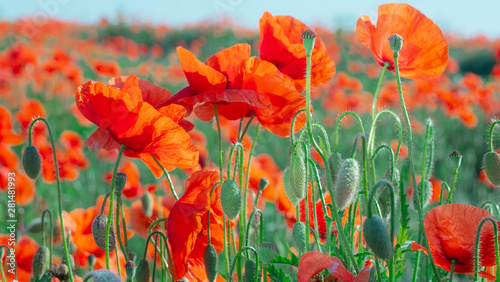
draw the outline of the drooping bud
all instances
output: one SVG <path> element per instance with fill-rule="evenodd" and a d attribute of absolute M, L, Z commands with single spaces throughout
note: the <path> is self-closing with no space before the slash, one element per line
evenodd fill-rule
<path fill-rule="evenodd" d="M 308 29 L 302 33 L 303 44 L 305 51 L 306 49 L 306 54 L 307 56 L 311 56 L 312 55 L 312 51 L 314 47 L 316 35 L 312 30 Z"/>
<path fill-rule="evenodd" d="M 374 253 L 378 257 L 382 259 L 387 261 L 391 259 L 393 254 L 393 248 L 389 234 L 389 233 L 383 219 L 375 215 L 365 220 L 363 228 L 363 235 L 368 246 Z"/>
<path fill-rule="evenodd" d="M 147 193 L 144 193 L 141 199 L 143 212 L 144 212 L 147 217 L 151 217 L 153 213 L 153 201 L 152 196 L 148 193 L 150 192 L 145 192 Z"/>
<path fill-rule="evenodd" d="M 36 234 L 41 233 L 42 225 L 41 217 L 38 217 L 29 222 L 26 227 L 26 232 L 29 233 Z"/>
<path fill-rule="evenodd" d="M 92 232 L 95 243 L 104 251 L 106 247 L 105 242 L 106 232 L 106 228 L 108 220 L 107 216 L 103 215 L 98 215 L 94 220 L 92 226 Z M 111 253 L 114 249 L 116 244 L 115 241 L 115 235 L 113 226 L 111 224 L 109 234 L 109 250 Z"/>
<path fill-rule="evenodd" d="M 382 215 L 385 221 L 389 220 L 391 213 L 391 196 L 390 187 L 386 186 L 382 191 L 378 197 L 378 202 L 381 209 Z M 399 193 L 397 193 L 399 185 L 400 177 L 400 173 L 398 169 L 394 167 L 393 178 L 392 180 L 390 176 L 391 174 L 390 168 L 386 173 L 385 178 L 390 181 L 391 181 L 396 193 L 394 194 L 395 208 L 396 209 L 399 202 Z"/>
<path fill-rule="evenodd" d="M 339 209 L 343 210 L 351 203 L 356 194 L 357 194 L 360 180 L 360 170 L 358 162 L 354 159 L 350 158 L 344 161 L 338 175 L 337 179 L 335 183 L 336 197 L 336 201 Z"/>
<path fill-rule="evenodd" d="M 331 178 L 331 183 L 335 183 L 336 180 L 339 172 L 342 166 L 343 161 L 342 160 L 340 153 L 335 153 L 335 152 L 331 154 L 328 159 L 329 167 L 329 171 Z"/>
<path fill-rule="evenodd" d="M 277 247 L 274 243 L 270 242 L 264 242 L 260 244 L 258 250 L 259 258 L 263 263 L 265 265 L 269 264 L 274 258 L 276 254 Z"/>
<path fill-rule="evenodd" d="M 248 259 L 245 264 L 245 277 L 244 281 L 248 282 L 252 282 L 256 281 L 255 279 L 255 271 L 257 266 L 255 261 L 250 259 Z M 259 279 L 256 280 L 259 281 L 261 280 Z M 261 273 L 258 272 L 259 275 L 260 274 Z M 260 279 L 260 277 L 260 275 L 259 276 Z"/>
<path fill-rule="evenodd" d="M 306 228 L 303 222 L 297 222 L 293 225 L 292 232 L 292 236 L 294 241 L 297 246 L 299 251 L 303 254 L 306 250 L 307 241 L 306 234 Z"/>
<path fill-rule="evenodd" d="M 40 279 L 51 266 L 51 263 L 49 259 L 49 250 L 46 246 L 41 246 L 36 252 L 33 258 L 33 274 L 36 279 Z"/>
<path fill-rule="evenodd" d="M 283 175 L 284 179 L 284 187 L 285 193 L 288 199 L 289 199 L 293 206 L 297 206 L 299 202 L 299 200 L 296 195 L 292 187 L 291 180 L 290 171 L 287 167 L 287 170 L 286 168 Z"/>
<path fill-rule="evenodd" d="M 147 260 L 142 259 L 139 263 L 137 267 L 135 276 L 136 280 L 134 281 L 139 282 L 149 282 L 150 280 L 150 271 L 149 264 Z"/>
<path fill-rule="evenodd" d="M 89 268 L 92 269 L 94 269 L 94 267 L 96 260 L 96 256 L 94 254 L 90 254 L 87 259 L 88 259 Z"/>
<path fill-rule="evenodd" d="M 483 158 L 483 163 L 486 174 L 491 183 L 495 185 L 500 186 L 500 155 L 494 151 L 490 151 L 485 154 Z"/>
<path fill-rule="evenodd" d="M 263 177 L 259 180 L 258 189 L 260 191 L 261 191 L 265 189 L 269 184 L 270 183 L 268 178 L 264 177 Z"/>
<path fill-rule="evenodd" d="M 289 172 L 288 174 L 290 178 L 290 182 L 292 189 L 295 194 L 297 199 L 301 199 L 304 198 L 307 186 L 307 177 L 304 160 L 300 155 L 291 155 L 290 160 Z"/>
<path fill-rule="evenodd" d="M 121 196 L 123 190 L 126 184 L 127 175 L 125 173 L 121 172 L 117 172 L 115 179 L 115 191 L 116 195 Z"/>
<path fill-rule="evenodd" d="M 133 278 L 135 277 L 137 265 L 131 260 L 129 260 L 125 265 L 126 275 L 127 273 L 127 279 L 130 279 L 132 281 Z"/>
<path fill-rule="evenodd" d="M 28 145 L 25 149 L 22 155 L 22 161 L 24 169 L 27 175 L 32 179 L 36 179 L 36 178 L 40 172 L 41 168 L 41 160 L 40 155 L 36 147 L 32 145 Z"/>
<path fill-rule="evenodd" d="M 388 38 L 390 47 L 393 52 L 398 52 L 402 49 L 403 43 L 403 37 L 398 34 L 395 33 Z"/>
<path fill-rule="evenodd" d="M 93 281 L 96 282 L 120 282 L 120 278 L 114 273 L 106 269 L 98 269 L 100 270 L 95 270 L 89 273 L 87 277 L 89 276 L 93 277 Z"/>
<path fill-rule="evenodd" d="M 427 206 L 431 198 L 433 189 L 432 184 L 433 183 L 428 180 L 424 180 L 423 194 L 422 196 L 421 189 L 420 191 L 422 183 L 418 183 L 417 187 L 418 188 L 414 189 L 414 193 L 419 193 L 421 203 L 423 203 L 423 207 Z M 415 194 L 413 196 L 413 203 L 416 210 L 417 208 L 417 204 Z"/>
<path fill-rule="evenodd" d="M 223 211 L 229 219 L 234 220 L 237 218 L 241 207 L 241 192 L 236 182 L 232 179 L 228 179 L 223 182 L 221 189 L 221 193 L 220 198 Z"/>
<path fill-rule="evenodd" d="M 204 259 L 205 269 L 207 277 L 207 279 L 211 282 L 215 281 L 217 274 L 218 266 L 218 262 L 217 253 L 213 245 L 209 244 L 205 249 L 204 254 Z"/>

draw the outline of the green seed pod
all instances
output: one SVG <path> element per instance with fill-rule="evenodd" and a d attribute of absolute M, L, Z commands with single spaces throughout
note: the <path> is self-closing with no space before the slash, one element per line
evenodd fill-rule
<path fill-rule="evenodd" d="M 350 158 L 344 161 L 338 175 L 337 179 L 335 183 L 336 197 L 336 201 L 339 209 L 342 210 L 346 208 L 352 201 L 357 194 L 360 180 L 360 170 L 358 162 L 354 159 Z"/>
<path fill-rule="evenodd" d="M 237 218 L 242 204 L 241 197 L 241 192 L 236 182 L 232 179 L 228 179 L 223 182 L 221 189 L 221 193 L 220 198 L 223 211 L 229 219 L 234 220 Z"/>
<path fill-rule="evenodd" d="M 292 237 L 300 252 L 303 253 L 306 251 L 307 240 L 306 235 L 306 228 L 303 222 L 297 222 L 293 225 L 292 232 Z"/>
<path fill-rule="evenodd" d="M 38 249 L 34 256 L 33 261 L 33 275 L 36 279 L 40 279 L 51 266 L 51 263 L 49 259 L 49 250 L 47 247 L 43 246 L 39 248 Z"/>
<path fill-rule="evenodd" d="M 106 269 L 98 269 L 100 270 L 95 270 L 89 273 L 87 277 L 90 276 L 92 276 L 94 282 L 120 282 L 120 278 L 114 273 Z"/>
<path fill-rule="evenodd" d="M 153 213 L 153 204 L 152 202 L 153 200 L 151 196 L 147 191 L 146 193 L 144 193 L 141 199 L 143 212 L 144 212 L 147 217 L 151 217 Z"/>
<path fill-rule="evenodd" d="M 402 49 L 403 43 L 403 37 L 398 34 L 393 34 L 388 38 L 390 47 L 393 52 L 398 52 Z"/>
<path fill-rule="evenodd" d="M 245 264 L 245 272 L 244 281 L 249 282 L 254 282 L 255 280 L 255 271 L 257 266 L 255 261 L 250 259 L 248 259 Z M 258 272 L 259 278 L 258 277 L 257 281 L 260 281 L 260 272 Z"/>
<path fill-rule="evenodd" d="M 483 158 L 483 163 L 486 174 L 491 183 L 495 185 L 500 186 L 500 155 L 494 151 L 490 151 L 485 154 Z"/>
<path fill-rule="evenodd" d="M 88 261 L 89 267 L 90 269 L 94 269 L 95 261 L 96 263 L 96 258 L 94 254 L 90 254 L 88 257 Z"/>
<path fill-rule="evenodd" d="M 136 270 L 135 279 L 136 282 L 149 282 L 150 280 L 150 271 L 149 264 L 147 260 L 142 259 L 139 263 Z"/>
<path fill-rule="evenodd" d="M 393 248 L 389 234 L 383 219 L 375 215 L 365 220 L 363 228 L 363 235 L 368 246 L 374 253 L 378 257 L 382 259 L 387 261 L 391 259 L 393 254 Z"/>
<path fill-rule="evenodd" d="M 42 225 L 41 217 L 38 217 L 29 222 L 26 227 L 26 232 L 29 233 L 33 234 L 37 234 L 41 233 Z M 47 225 L 47 223 L 44 224 Z"/>
<path fill-rule="evenodd" d="M 329 171 L 331 178 L 331 182 L 334 183 L 335 183 L 339 172 L 342 166 L 343 161 L 342 160 L 340 153 L 335 153 L 335 152 L 331 154 L 328 159 L 329 167 Z"/>
<path fill-rule="evenodd" d="M 27 175 L 32 179 L 36 179 L 36 178 L 40 172 L 41 168 L 41 159 L 38 151 L 36 147 L 32 145 L 28 145 L 25 149 L 22 155 L 22 161 L 24 169 Z"/>
<path fill-rule="evenodd" d="M 218 257 L 218 272 L 221 273 L 226 273 L 225 264 L 226 260 L 225 257 L 225 253 L 223 249 L 219 254 Z"/>
<path fill-rule="evenodd" d="M 303 45 L 303 46 L 306 51 L 306 55 L 311 57 L 313 48 L 314 48 L 316 35 L 312 30 L 308 29 L 302 33 Z"/>
<path fill-rule="evenodd" d="M 54 275 L 56 277 L 60 280 L 63 281 L 65 281 L 69 279 L 69 270 L 67 265 L 63 264 L 62 264 L 55 268 Z"/>
<path fill-rule="evenodd" d="M 264 242 L 260 244 L 258 250 L 259 258 L 263 263 L 265 265 L 269 264 L 274 258 L 276 254 L 277 248 L 277 247 L 274 243 L 270 242 Z"/>
<path fill-rule="evenodd" d="M 432 195 L 432 184 L 429 180 L 425 180 L 424 183 L 424 189 L 423 198 L 420 191 L 421 187 L 421 182 L 419 183 L 418 184 L 416 189 L 414 189 L 414 193 L 420 193 L 418 194 L 420 197 L 420 201 L 423 201 L 423 207 L 426 207 L 429 202 Z M 417 208 L 417 204 L 415 195 L 413 195 L 413 203 L 416 210 Z"/>
<path fill-rule="evenodd" d="M 135 277 L 137 265 L 131 260 L 129 260 L 125 265 L 126 275 L 127 273 L 127 279 L 133 280 L 132 279 Z"/>
<path fill-rule="evenodd" d="M 205 269 L 207 276 L 208 280 L 211 282 L 215 281 L 217 275 L 218 265 L 217 253 L 213 245 L 209 244 L 205 249 L 204 254 L 204 259 Z"/>
<path fill-rule="evenodd" d="M 106 227 L 108 220 L 107 216 L 103 215 L 98 215 L 94 220 L 92 226 L 92 232 L 95 243 L 104 251 L 106 246 L 105 243 L 106 231 Z M 114 250 L 115 246 L 115 235 L 113 226 L 111 224 L 109 234 L 109 251 L 111 252 Z"/>
<path fill-rule="evenodd" d="M 262 177 L 259 181 L 258 188 L 259 191 L 261 191 L 265 189 L 269 184 L 270 183 L 269 181 L 266 177 Z"/>
<path fill-rule="evenodd" d="M 291 187 L 294 192 L 298 200 L 304 198 L 307 187 L 307 177 L 304 160 L 301 156 L 297 155 L 292 155 L 290 159 L 289 174 Z"/>
<path fill-rule="evenodd" d="M 283 175 L 284 177 L 284 187 L 287 198 L 289 199 L 293 206 L 297 206 L 299 202 L 299 200 L 296 195 L 292 187 L 290 173 L 288 168 L 286 169 L 285 170 Z"/>
<path fill-rule="evenodd" d="M 382 214 L 385 221 L 389 221 L 391 210 L 391 200 L 390 187 L 385 186 L 382 191 L 378 197 L 378 202 L 381 209 Z M 386 173 L 385 178 L 390 181 L 391 181 L 396 193 L 394 194 L 395 198 L 395 209 L 397 209 L 399 201 L 399 193 L 397 193 L 399 185 L 400 177 L 400 173 L 398 169 L 394 167 L 393 179 L 390 179 L 390 168 Z"/>
<path fill-rule="evenodd" d="M 121 196 L 123 190 L 126 184 L 127 175 L 125 173 L 121 172 L 117 172 L 115 180 L 115 191 L 116 195 Z"/>

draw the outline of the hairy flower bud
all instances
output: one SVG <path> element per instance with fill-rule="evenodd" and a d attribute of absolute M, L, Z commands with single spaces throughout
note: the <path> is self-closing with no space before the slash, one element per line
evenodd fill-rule
<path fill-rule="evenodd" d="M 150 192 L 145 192 L 141 198 L 142 208 L 144 213 L 147 217 L 151 217 L 153 213 L 153 201 L 152 196 L 148 193 Z"/>
<path fill-rule="evenodd" d="M 491 183 L 495 185 L 500 186 L 500 155 L 494 151 L 490 151 L 485 154 L 483 158 L 483 163 L 485 172 L 487 176 Z"/>
<path fill-rule="evenodd" d="M 93 277 L 93 281 L 96 282 L 120 282 L 120 280 L 118 276 L 114 273 L 106 269 L 98 269 L 100 270 L 95 270 L 89 273 L 87 277 L 89 276 Z"/>
<path fill-rule="evenodd" d="M 212 282 L 215 281 L 217 274 L 218 266 L 218 262 L 217 253 L 213 245 L 209 244 L 205 249 L 204 254 L 204 259 L 205 269 L 207 276 L 208 281 Z"/>
<path fill-rule="evenodd" d="M 299 202 L 299 200 L 296 195 L 291 183 L 291 180 L 290 171 L 288 167 L 287 170 L 286 168 L 283 175 L 284 179 L 284 187 L 285 193 L 287 197 L 292 204 L 293 206 L 297 206 Z"/>
<path fill-rule="evenodd" d="M 103 250 L 105 250 L 106 225 L 107 225 L 108 220 L 107 216 L 103 215 L 98 215 L 94 220 L 92 226 L 92 233 L 95 243 Z M 109 237 L 109 251 L 111 252 L 114 250 L 115 246 L 115 235 L 114 230 L 112 225 L 110 226 Z"/>
<path fill-rule="evenodd" d="M 121 196 L 123 190 L 126 184 L 127 174 L 126 174 L 122 172 L 118 172 L 116 173 L 115 182 L 115 191 L 116 195 Z"/>
<path fill-rule="evenodd" d="M 393 248 L 389 234 L 386 226 L 382 218 L 378 216 L 373 216 L 365 220 L 363 227 L 363 235 L 365 239 L 367 245 L 374 253 L 378 257 L 382 259 L 387 261 L 391 259 L 393 254 Z"/>
<path fill-rule="evenodd" d="M 51 263 L 49 259 L 49 250 L 46 246 L 41 246 L 36 252 L 33 258 L 33 276 L 38 279 L 40 279 L 51 266 Z"/>
<path fill-rule="evenodd" d="M 268 264 L 273 260 L 276 255 L 277 247 L 274 243 L 270 242 L 264 242 L 260 244 L 259 245 L 258 252 L 260 260 L 262 261 L 264 265 Z"/>
<path fill-rule="evenodd" d="M 289 173 L 290 181 L 291 186 L 298 200 L 304 198 L 307 187 L 307 177 L 304 160 L 301 156 L 297 155 L 292 155 L 290 159 Z"/>
<path fill-rule="evenodd" d="M 354 159 L 350 158 L 345 160 L 344 161 L 338 175 L 337 179 L 335 183 L 336 199 L 337 204 L 339 209 L 344 209 L 351 203 L 358 191 L 359 184 L 360 180 L 360 170 L 358 162 Z"/>
<path fill-rule="evenodd" d="M 136 280 L 134 281 L 139 282 L 149 282 L 150 280 L 150 271 L 149 264 L 147 260 L 141 259 L 137 267 L 135 276 Z"/>
<path fill-rule="evenodd" d="M 306 228 L 303 222 L 297 222 L 293 225 L 292 232 L 292 236 L 294 241 L 297 246 L 299 251 L 303 254 L 306 250 L 307 241 L 306 234 Z"/>
<path fill-rule="evenodd" d="M 335 152 L 331 154 L 328 159 L 329 167 L 329 171 L 331 178 L 331 182 L 334 183 L 335 183 L 339 172 L 342 166 L 343 160 L 342 162 L 341 156 L 339 153 L 335 153 Z"/>
<path fill-rule="evenodd" d="M 227 215 L 229 219 L 234 220 L 237 218 L 241 207 L 241 192 L 236 182 L 232 179 L 228 179 L 223 182 L 221 189 L 221 193 L 220 197 L 223 210 L 223 212 Z"/>
<path fill-rule="evenodd" d="M 36 147 L 32 145 L 28 145 L 25 149 L 22 155 L 22 163 L 25 171 L 28 176 L 32 179 L 36 179 L 36 178 L 40 172 L 41 168 L 41 160 L 40 155 Z"/>

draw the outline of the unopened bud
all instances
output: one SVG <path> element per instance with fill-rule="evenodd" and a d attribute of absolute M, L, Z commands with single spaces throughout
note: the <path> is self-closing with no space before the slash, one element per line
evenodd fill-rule
<path fill-rule="evenodd" d="M 378 257 L 382 259 L 387 261 L 391 259 L 393 254 L 393 248 L 389 234 L 386 226 L 382 218 L 378 216 L 372 216 L 365 220 L 363 227 L 363 235 L 365 239 L 367 245 L 374 253 Z"/>
<path fill-rule="evenodd" d="M 338 175 L 337 179 L 335 183 L 336 199 L 337 204 L 339 209 L 343 210 L 351 203 L 358 191 L 359 184 L 360 180 L 360 170 L 358 162 L 354 159 L 350 158 L 345 160 L 344 161 Z"/>
<path fill-rule="evenodd" d="M 38 249 L 33 258 L 33 274 L 36 279 L 40 279 L 51 266 L 51 263 L 49 259 L 49 250 L 47 247 L 43 246 L 39 248 Z"/>
<path fill-rule="evenodd" d="M 22 155 L 22 161 L 24 169 L 27 175 L 32 179 L 36 179 L 36 178 L 40 172 L 41 168 L 41 160 L 40 155 L 36 147 L 32 145 L 28 145 L 25 149 Z"/>
<path fill-rule="evenodd" d="M 204 254 L 204 261 L 205 269 L 208 281 L 212 282 L 215 281 L 217 274 L 218 266 L 218 262 L 217 253 L 213 245 L 209 244 L 205 249 Z"/>
<path fill-rule="evenodd" d="M 87 277 L 93 277 L 93 281 L 96 282 L 120 282 L 120 280 L 118 276 L 114 273 L 106 269 L 98 269 L 100 270 L 95 270 L 89 273 Z"/>
<path fill-rule="evenodd" d="M 268 178 L 264 177 L 263 177 L 259 180 L 258 189 L 260 191 L 261 191 L 265 189 L 269 184 L 270 183 Z"/>
<path fill-rule="evenodd" d="M 276 255 L 277 246 L 274 243 L 270 242 L 264 242 L 259 245 L 258 251 L 259 257 L 259 258 L 263 263 L 265 265 L 269 264 L 274 258 Z"/>
<path fill-rule="evenodd" d="M 298 155 L 292 155 L 290 159 L 289 174 L 290 179 L 290 183 L 294 192 L 296 196 L 299 200 L 305 197 L 306 190 L 307 186 L 307 177 L 304 159 Z"/>
<path fill-rule="evenodd" d="M 144 193 L 141 199 L 143 212 L 144 212 L 147 217 L 151 217 L 153 213 L 153 200 L 151 196 L 147 191 L 146 193 Z"/>
<path fill-rule="evenodd" d="M 293 225 L 292 232 L 292 236 L 294 241 L 297 246 L 299 251 L 303 254 L 306 250 L 307 241 L 306 234 L 306 228 L 303 222 L 297 222 Z"/>
<path fill-rule="evenodd" d="M 483 163 L 486 174 L 491 183 L 495 185 L 500 186 L 500 155 L 494 151 L 490 151 L 485 154 L 483 158 Z"/>
<path fill-rule="evenodd" d="M 139 282 L 149 282 L 150 280 L 150 273 L 149 264 L 147 260 L 142 259 L 139 263 L 137 267 L 135 276 L 136 280 L 134 281 Z"/>
<path fill-rule="evenodd" d="M 336 180 L 339 172 L 342 166 L 343 160 L 342 162 L 341 156 L 339 153 L 335 153 L 335 152 L 331 154 L 328 159 L 329 167 L 329 171 L 331 178 L 331 183 L 335 183 Z"/>
<path fill-rule="evenodd" d="M 284 187 L 286 195 L 289 200 L 292 204 L 293 206 L 297 206 L 299 202 L 299 199 L 298 199 L 292 186 L 290 172 L 289 168 L 286 168 L 283 175 L 284 179 Z"/>
<path fill-rule="evenodd" d="M 98 215 L 94 220 L 92 226 L 92 232 L 95 243 L 103 250 L 105 250 L 106 246 L 105 242 L 106 234 L 106 228 L 108 220 L 107 216 L 103 215 Z M 109 251 L 111 252 L 114 250 L 115 246 L 115 235 L 113 226 L 111 224 L 109 234 Z"/>
<path fill-rule="evenodd" d="M 223 182 L 221 189 L 221 193 L 220 198 L 223 211 L 229 219 L 234 220 L 238 217 L 242 202 L 241 197 L 241 192 L 236 182 L 232 179 L 228 179 Z"/>
<path fill-rule="evenodd" d="M 123 190 L 126 184 L 127 175 L 125 173 L 121 172 L 117 172 L 115 179 L 115 191 L 116 195 L 121 196 Z"/>

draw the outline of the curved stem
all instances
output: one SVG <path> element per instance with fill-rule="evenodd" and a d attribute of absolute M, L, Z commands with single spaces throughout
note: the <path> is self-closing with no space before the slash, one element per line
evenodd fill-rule
<path fill-rule="evenodd" d="M 500 120 L 497 120 L 493 121 L 490 127 L 489 136 L 489 150 L 490 152 L 493 151 L 493 135 L 494 127 L 498 124 L 500 123 Z"/>
<path fill-rule="evenodd" d="M 101 215 L 105 214 L 104 213 L 104 209 L 106 205 L 106 203 L 110 195 L 109 191 L 107 194 L 106 192 L 106 194 L 103 201 L 101 205 L 100 214 Z"/>
<path fill-rule="evenodd" d="M 57 184 L 58 191 L 58 195 L 59 215 L 61 228 L 63 245 L 65 257 L 67 262 L 71 261 L 70 260 L 70 255 L 68 247 L 68 243 L 66 240 L 64 221 L 62 211 L 63 211 L 62 204 L 62 190 L 60 176 L 57 159 L 56 152 L 56 148 L 55 143 L 50 125 L 45 118 L 40 117 L 33 120 L 31 123 L 29 130 L 29 143 L 31 146 L 31 135 L 33 127 L 36 122 L 41 120 L 45 123 L 48 130 L 51 144 L 53 153 L 54 162 Z M 71 267 L 69 267 L 68 272 L 69 280 L 72 282 L 74 281 L 73 275 Z"/>
<path fill-rule="evenodd" d="M 376 103 L 379 91 L 381 87 L 382 82 L 386 71 L 390 64 L 387 62 L 386 62 L 383 67 L 377 86 L 376 91 L 375 89 L 372 105 L 372 120 L 374 120 L 375 116 L 376 107 Z"/>
<path fill-rule="evenodd" d="M 412 151 L 413 144 L 411 124 L 404 100 L 401 83 L 398 60 L 399 54 L 398 52 L 394 52 L 394 59 L 396 78 L 399 96 L 402 109 L 404 114 L 407 127 L 408 141 L 408 153 L 409 157 L 410 169 L 412 176 L 413 183 L 413 187 L 417 187 L 417 185 L 415 173 L 415 169 L 413 161 L 413 149 Z M 423 235 L 423 242 L 428 252 L 429 257 L 432 265 L 435 276 L 439 282 L 441 281 L 440 276 L 433 258 L 430 249 L 429 245 L 427 241 L 424 226 L 424 217 L 422 208 L 418 204 L 417 207 L 419 222 L 419 228 Z M 417 197 L 416 201 L 420 203 L 420 196 L 418 193 L 414 193 L 415 197 Z"/>
<path fill-rule="evenodd" d="M 249 120 L 240 136 L 239 135 L 238 141 L 241 142 L 242 142 L 243 138 L 246 133 L 248 129 L 251 124 L 252 120 L 255 118 L 255 114 L 251 116 Z M 260 126 L 260 123 L 259 124 Z"/>
<path fill-rule="evenodd" d="M 378 113 L 377 114 L 373 120 L 368 139 L 368 152 L 370 156 L 373 152 L 374 143 L 376 127 L 375 125 L 378 120 L 381 116 L 381 115 L 386 113 L 387 114 L 391 115 L 394 119 L 395 120 L 398 127 L 398 145 L 395 154 L 395 158 L 396 162 L 397 162 L 399 155 L 400 148 L 402 143 L 402 125 L 400 119 L 397 114 L 390 110 L 383 110 Z"/>
<path fill-rule="evenodd" d="M 167 247 L 167 254 L 169 262 L 169 266 L 170 264 L 172 267 L 172 262 L 170 254 L 170 252 L 168 249 L 168 240 L 167 236 L 160 231 L 157 230 L 150 233 L 149 234 L 146 240 L 144 254 L 143 258 L 145 261 L 147 253 L 147 249 L 150 239 L 152 240 L 151 238 L 155 233 L 158 237 L 158 234 L 163 240 L 165 247 L 166 249 Z M 156 265 L 156 260 L 155 258 L 154 265 Z M 157 240 L 154 240 L 156 245 Z M 155 251 L 156 253 L 156 249 L 157 249 L 155 245 Z"/>
<path fill-rule="evenodd" d="M 245 247 L 240 250 L 239 250 L 231 265 L 231 269 L 228 275 L 227 280 L 230 282 L 232 281 L 232 273 L 234 272 L 234 268 L 236 264 L 237 258 L 240 257 L 242 252 L 246 250 L 250 250 L 255 253 L 254 254 L 258 263 L 259 259 L 258 252 L 253 247 L 249 246 L 245 246 Z M 257 264 L 255 272 L 255 277 L 258 277 L 258 269 Z"/>
<path fill-rule="evenodd" d="M 481 206 L 481 208 L 485 209 L 487 206 L 491 206 L 496 211 L 497 217 L 498 219 L 500 216 L 500 207 L 497 202 L 491 201 L 488 201 L 484 202 Z"/>
<path fill-rule="evenodd" d="M 263 228 L 264 220 L 263 215 L 261 210 L 257 209 L 255 209 L 250 216 L 247 226 L 246 235 L 246 246 L 249 246 L 249 233 L 252 220 L 256 212 L 260 214 L 259 235 L 259 244 L 263 242 Z"/>
<path fill-rule="evenodd" d="M 113 220 L 113 205 L 115 190 L 116 172 L 117 174 L 118 167 L 122 154 L 126 147 L 122 145 L 118 154 L 117 158 L 113 172 L 111 185 L 111 189 L 109 199 L 110 203 L 109 206 L 108 219 L 106 227 L 105 238 L 105 247 L 106 263 L 106 267 L 109 271 L 110 269 L 109 246 L 109 235 L 110 231 L 111 223 Z"/>
<path fill-rule="evenodd" d="M 476 235 L 475 246 L 475 258 L 474 281 L 478 281 L 479 263 L 479 246 L 481 231 L 484 224 L 488 221 L 489 221 L 493 224 L 495 251 L 496 264 L 497 268 L 500 267 L 499 245 L 498 240 L 498 228 L 497 223 L 495 219 L 491 217 L 487 217 L 482 219 L 478 227 Z M 496 280 L 496 281 L 500 281 L 500 275 L 497 275 Z"/>
<path fill-rule="evenodd" d="M 233 144 L 230 150 L 229 154 L 229 158 L 227 164 L 227 179 L 230 179 L 231 177 L 231 164 L 233 157 L 234 151 L 235 151 L 237 147 L 239 151 L 236 152 L 242 152 L 241 153 L 242 154 L 244 153 L 244 149 L 242 143 L 238 142 L 235 142 L 237 143 Z M 233 178 L 237 177 L 235 173 Z M 236 160 L 237 160 L 238 155 L 237 157 L 236 155 Z M 236 165 L 236 161 L 235 162 L 235 167 Z"/>
<path fill-rule="evenodd" d="M 328 135 L 324 127 L 319 124 L 315 123 L 311 125 L 314 129 L 315 126 L 317 128 L 323 133 L 324 141 L 326 148 L 326 152 L 329 156 L 331 153 L 331 148 L 330 143 L 328 137 Z"/>
<path fill-rule="evenodd" d="M 339 116 L 336 122 L 334 129 L 334 141 L 333 139 L 334 144 L 333 151 L 336 152 L 338 151 L 338 132 L 341 120 L 346 116 L 349 115 L 353 116 L 357 121 L 360 128 L 360 132 L 364 134 L 365 133 L 363 125 L 361 119 L 357 113 L 350 111 L 346 111 Z"/>
<path fill-rule="evenodd" d="M 125 215 L 123 206 L 123 202 L 121 198 L 120 196 L 118 204 L 120 205 L 121 215 L 121 217 L 124 233 L 125 248 L 127 256 L 126 256 L 128 259 L 129 252 L 128 235 L 127 224 L 125 219 Z"/>
<path fill-rule="evenodd" d="M 151 155 L 157 164 L 159 165 L 168 181 L 171 191 L 176 201 L 180 200 L 176 192 L 172 181 L 169 173 L 168 172 L 161 164 L 153 154 L 151 154 Z"/>
<path fill-rule="evenodd" d="M 446 189 L 448 193 L 451 193 L 449 185 L 444 181 L 443 181 L 441 186 L 440 195 L 439 205 L 442 205 L 443 195 L 443 190 Z"/>
<path fill-rule="evenodd" d="M 44 220 L 45 214 L 48 213 L 49 215 L 50 231 L 49 246 L 49 255 L 50 267 L 52 267 L 52 262 L 53 242 L 53 224 L 51 211 L 49 209 L 45 209 L 42 214 L 42 226 L 41 224 L 42 231 L 41 229 L 42 235 L 42 246 L 45 246 L 45 238 L 44 225 L 45 227 Z"/>
<path fill-rule="evenodd" d="M 296 119 L 300 113 L 305 112 L 305 110 L 303 109 L 301 110 L 300 110 L 296 113 L 295 114 L 292 120 L 291 127 L 290 131 L 291 129 L 290 138 L 291 144 L 294 144 L 295 142 L 294 137 L 294 133 L 295 123 Z"/>

